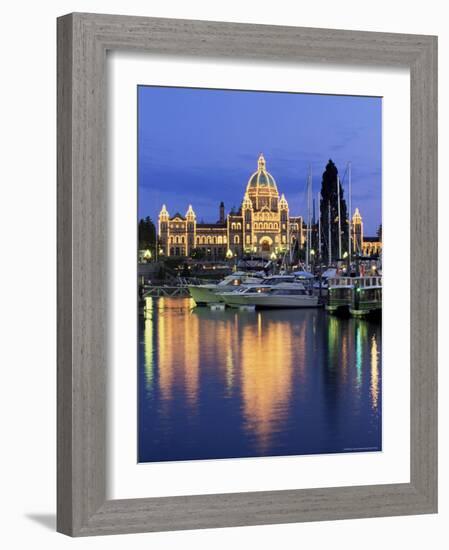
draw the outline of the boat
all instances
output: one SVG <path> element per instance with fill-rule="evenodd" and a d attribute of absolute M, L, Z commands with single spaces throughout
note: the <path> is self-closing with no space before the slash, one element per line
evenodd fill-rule
<path fill-rule="evenodd" d="M 325 306 L 326 311 L 332 314 L 349 315 L 349 305 L 351 304 L 353 288 L 354 288 L 354 278 L 348 277 L 336 277 L 328 279 L 328 287 L 327 302 Z"/>
<path fill-rule="evenodd" d="M 219 303 L 223 301 L 217 293 L 217 292 L 235 289 L 243 285 L 248 285 L 260 283 L 263 279 L 259 276 L 253 274 L 249 275 L 245 272 L 236 272 L 228 276 L 218 283 L 211 283 L 188 285 L 188 290 L 190 295 L 198 306 L 206 305 L 214 303 Z"/>
<path fill-rule="evenodd" d="M 329 279 L 328 298 L 326 306 L 326 310 L 332 314 L 343 314 L 361 317 L 380 315 L 382 308 L 382 277 L 378 276 L 364 276 L 362 277 L 338 277 Z"/>
<path fill-rule="evenodd" d="M 298 271 L 296 271 L 292 272 L 292 276 L 293 274 L 297 279 L 306 280 L 310 280 L 314 279 L 314 275 L 308 271 L 300 270 Z"/>
<path fill-rule="evenodd" d="M 262 285 L 258 287 L 250 286 L 239 291 L 233 292 L 222 293 L 221 296 L 227 306 L 234 307 L 255 307 L 256 309 L 267 308 L 277 309 L 294 308 L 319 307 L 319 302 L 318 297 L 308 292 L 302 283 L 296 282 L 281 282 L 274 285 Z"/>
<path fill-rule="evenodd" d="M 382 307 L 382 278 L 378 276 L 370 276 L 364 277 L 356 278 L 352 295 L 352 300 L 349 309 L 350 315 L 357 317 L 377 317 L 381 315 Z"/>

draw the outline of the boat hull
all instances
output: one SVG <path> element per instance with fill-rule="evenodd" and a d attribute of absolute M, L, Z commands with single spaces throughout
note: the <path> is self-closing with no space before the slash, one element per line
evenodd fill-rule
<path fill-rule="evenodd" d="M 256 296 L 230 295 L 225 295 L 223 298 L 226 304 L 231 307 L 255 306 L 258 309 L 287 309 L 310 308 L 319 307 L 318 298 L 317 296 L 304 295 L 298 296 L 264 296 L 260 295 Z"/>
<path fill-rule="evenodd" d="M 344 317 L 348 317 L 349 315 L 349 307 L 347 304 L 343 304 L 334 305 L 336 304 L 329 305 L 331 304 L 325 304 L 325 309 L 329 314 Z"/>
<path fill-rule="evenodd" d="M 220 296 L 216 294 L 216 285 L 192 285 L 188 287 L 190 295 L 195 302 L 196 305 L 199 306 L 206 305 L 214 303 L 222 303 L 223 301 Z"/>
<path fill-rule="evenodd" d="M 356 309 L 350 306 L 349 311 L 352 316 L 360 318 L 381 318 L 382 313 L 382 309 L 381 305 L 376 304 L 374 305 L 364 305 L 364 307 L 360 307 Z"/>

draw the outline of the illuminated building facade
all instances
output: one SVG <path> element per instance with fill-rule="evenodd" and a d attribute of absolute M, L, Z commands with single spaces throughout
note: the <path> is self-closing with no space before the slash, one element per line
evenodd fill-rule
<path fill-rule="evenodd" d="M 301 216 L 290 216 L 289 206 L 284 194 L 279 195 L 276 182 L 272 175 L 267 171 L 265 158 L 262 153 L 259 157 L 257 169 L 249 178 L 240 208 L 225 215 L 224 204 L 219 205 L 219 220 L 215 223 L 198 223 L 196 214 L 190 204 L 185 215 L 177 213 L 171 217 L 164 204 L 160 212 L 158 222 L 158 233 L 161 251 L 165 256 L 189 256 L 195 249 L 203 252 L 204 256 L 217 259 L 231 256 L 240 256 L 248 252 L 268 257 L 275 253 L 282 253 L 298 242 L 301 248 L 304 244 L 303 220 Z"/>
<path fill-rule="evenodd" d="M 364 256 L 376 256 L 382 254 L 382 240 L 378 237 L 372 237 L 364 236 L 363 227 L 363 220 L 358 208 L 356 208 L 352 220 L 352 235 L 353 253 Z"/>

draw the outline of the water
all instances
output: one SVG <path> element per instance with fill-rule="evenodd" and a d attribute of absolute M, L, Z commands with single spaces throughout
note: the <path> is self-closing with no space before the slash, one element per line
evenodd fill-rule
<path fill-rule="evenodd" d="M 207 308 L 195 308 L 191 298 L 147 298 L 145 318 L 139 320 L 139 462 L 331 453 L 381 450 L 381 325 L 363 320 L 335 318 L 318 309 L 244 312 L 233 310 L 211 311 Z"/>

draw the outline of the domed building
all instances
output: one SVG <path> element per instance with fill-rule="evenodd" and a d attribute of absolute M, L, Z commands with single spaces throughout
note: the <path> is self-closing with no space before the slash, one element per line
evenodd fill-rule
<path fill-rule="evenodd" d="M 206 257 L 217 259 L 232 255 L 240 256 L 246 253 L 260 254 L 267 257 L 284 252 L 298 241 L 302 247 L 304 240 L 302 216 L 291 217 L 289 213 L 289 205 L 283 193 L 280 197 L 275 178 L 267 171 L 265 157 L 260 153 L 256 170 L 249 178 L 240 208 L 237 212 L 232 211 L 225 215 L 224 204 L 219 205 L 219 219 L 217 223 L 209 224 L 196 223 L 196 215 L 190 204 L 185 216 L 178 213 L 171 217 L 164 204 L 159 215 L 158 235 L 163 253 L 169 256 L 189 256 L 193 249 L 203 250 Z"/>
<path fill-rule="evenodd" d="M 265 206 L 274 211 L 278 209 L 278 205 L 279 195 L 276 183 L 273 177 L 266 169 L 266 162 L 264 157 L 261 153 L 258 160 L 258 167 L 257 171 L 253 173 L 249 179 L 247 186 L 246 191 L 253 204 L 254 210 L 259 210 Z"/>

